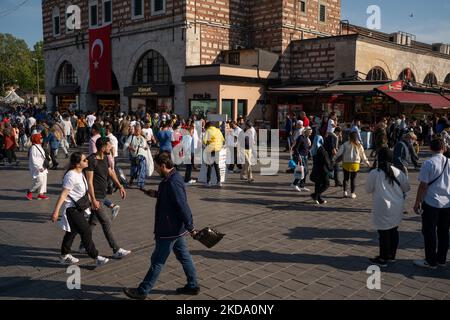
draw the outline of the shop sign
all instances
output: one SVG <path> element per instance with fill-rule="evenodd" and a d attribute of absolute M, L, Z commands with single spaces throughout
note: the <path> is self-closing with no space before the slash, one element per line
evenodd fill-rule
<path fill-rule="evenodd" d="M 193 94 L 193 99 L 199 99 L 197 100 L 207 99 L 211 99 L 211 95 L 209 93 L 205 93 L 203 94 Z"/>
<path fill-rule="evenodd" d="M 161 85 L 159 86 L 132 86 L 124 88 L 124 94 L 125 96 L 139 98 L 139 97 L 160 96 L 170 96 L 173 94 L 172 91 L 173 86 L 169 85 Z"/>

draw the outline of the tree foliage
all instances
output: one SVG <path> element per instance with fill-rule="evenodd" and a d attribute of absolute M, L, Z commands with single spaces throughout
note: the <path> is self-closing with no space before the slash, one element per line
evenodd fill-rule
<path fill-rule="evenodd" d="M 35 43 L 34 50 L 30 50 L 25 41 L 17 38 L 10 34 L 4 34 L 0 33 L 0 94 L 4 95 L 3 91 L 5 87 L 14 85 L 19 87 L 25 91 L 37 91 L 36 63 L 33 59 L 38 59 L 39 63 L 39 70 L 40 86 L 41 92 L 43 92 L 44 84 L 44 65 L 42 49 L 42 42 Z"/>

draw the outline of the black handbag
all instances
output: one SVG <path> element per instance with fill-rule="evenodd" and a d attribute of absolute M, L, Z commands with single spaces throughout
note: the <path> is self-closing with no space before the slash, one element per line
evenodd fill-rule
<path fill-rule="evenodd" d="M 210 227 L 206 227 L 198 232 L 194 237 L 194 239 L 199 241 L 200 242 L 208 248 L 212 248 L 213 247 L 219 242 L 220 242 L 225 235 L 214 229 Z"/>
<path fill-rule="evenodd" d="M 68 196 L 72 201 L 75 205 L 75 207 L 78 211 L 83 212 L 87 209 L 91 207 L 91 203 L 89 198 L 88 189 L 87 183 L 84 176 L 83 175 L 83 180 L 86 186 L 86 192 L 84 196 L 82 197 L 77 201 L 75 201 L 69 194 Z"/>

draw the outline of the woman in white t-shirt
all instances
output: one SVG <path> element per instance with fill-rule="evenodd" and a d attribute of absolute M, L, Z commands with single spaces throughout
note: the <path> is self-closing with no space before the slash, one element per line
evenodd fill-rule
<path fill-rule="evenodd" d="M 88 184 L 82 170 L 88 167 L 88 162 L 86 156 L 79 152 L 74 152 L 70 158 L 70 165 L 69 169 L 64 176 L 63 183 L 63 190 L 56 204 L 52 218 L 52 222 L 55 223 L 58 221 L 60 209 L 64 204 L 62 218 L 59 224 L 66 233 L 63 240 L 61 248 L 61 257 L 60 262 L 63 264 L 77 264 L 79 260 L 71 255 L 71 246 L 77 234 L 80 234 L 82 242 L 89 256 L 94 259 L 97 266 L 104 265 L 110 260 L 97 254 L 98 252 L 92 239 L 92 235 L 90 227 L 86 217 L 90 215 L 90 208 L 82 210 L 79 201 L 88 197 Z"/>

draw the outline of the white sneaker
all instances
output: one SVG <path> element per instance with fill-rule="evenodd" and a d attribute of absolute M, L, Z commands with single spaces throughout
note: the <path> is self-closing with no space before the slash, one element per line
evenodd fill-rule
<path fill-rule="evenodd" d="M 192 179 L 192 180 L 189 181 L 188 184 L 196 184 L 197 182 L 197 181 Z"/>
<path fill-rule="evenodd" d="M 348 198 L 349 196 L 348 192 L 346 191 L 344 191 L 343 196 L 343 198 Z"/>
<path fill-rule="evenodd" d="M 60 263 L 63 264 L 68 265 L 77 264 L 79 261 L 80 260 L 74 257 L 70 254 L 66 254 L 68 255 L 62 256 L 60 258 Z"/>
<path fill-rule="evenodd" d="M 301 190 L 299 186 L 295 185 L 291 185 L 291 186 L 293 189 L 294 190 L 299 191 L 297 192 L 301 192 Z"/>
<path fill-rule="evenodd" d="M 98 256 L 96 260 L 95 261 L 96 266 L 102 266 L 109 262 L 109 259 L 101 256 Z"/>
<path fill-rule="evenodd" d="M 352 193 L 351 196 L 352 199 L 356 199 L 356 197 L 357 197 L 355 193 Z"/>
<path fill-rule="evenodd" d="M 299 189 L 301 190 L 299 191 L 304 192 L 310 192 L 310 189 L 309 189 L 305 187 Z"/>
<path fill-rule="evenodd" d="M 215 185 L 219 188 L 222 188 L 223 184 L 220 182 Z"/>
<path fill-rule="evenodd" d="M 118 215 L 120 211 L 120 206 L 118 205 L 114 205 L 116 206 L 112 208 L 112 220 L 115 220 Z"/>
<path fill-rule="evenodd" d="M 422 268 L 436 269 L 438 267 L 436 266 L 432 266 L 425 260 L 415 260 L 414 262 L 414 266 L 415 265 Z"/>
<path fill-rule="evenodd" d="M 126 256 L 130 254 L 131 252 L 132 251 L 122 249 L 121 247 L 112 257 L 112 258 L 117 259 L 121 259 Z"/>

